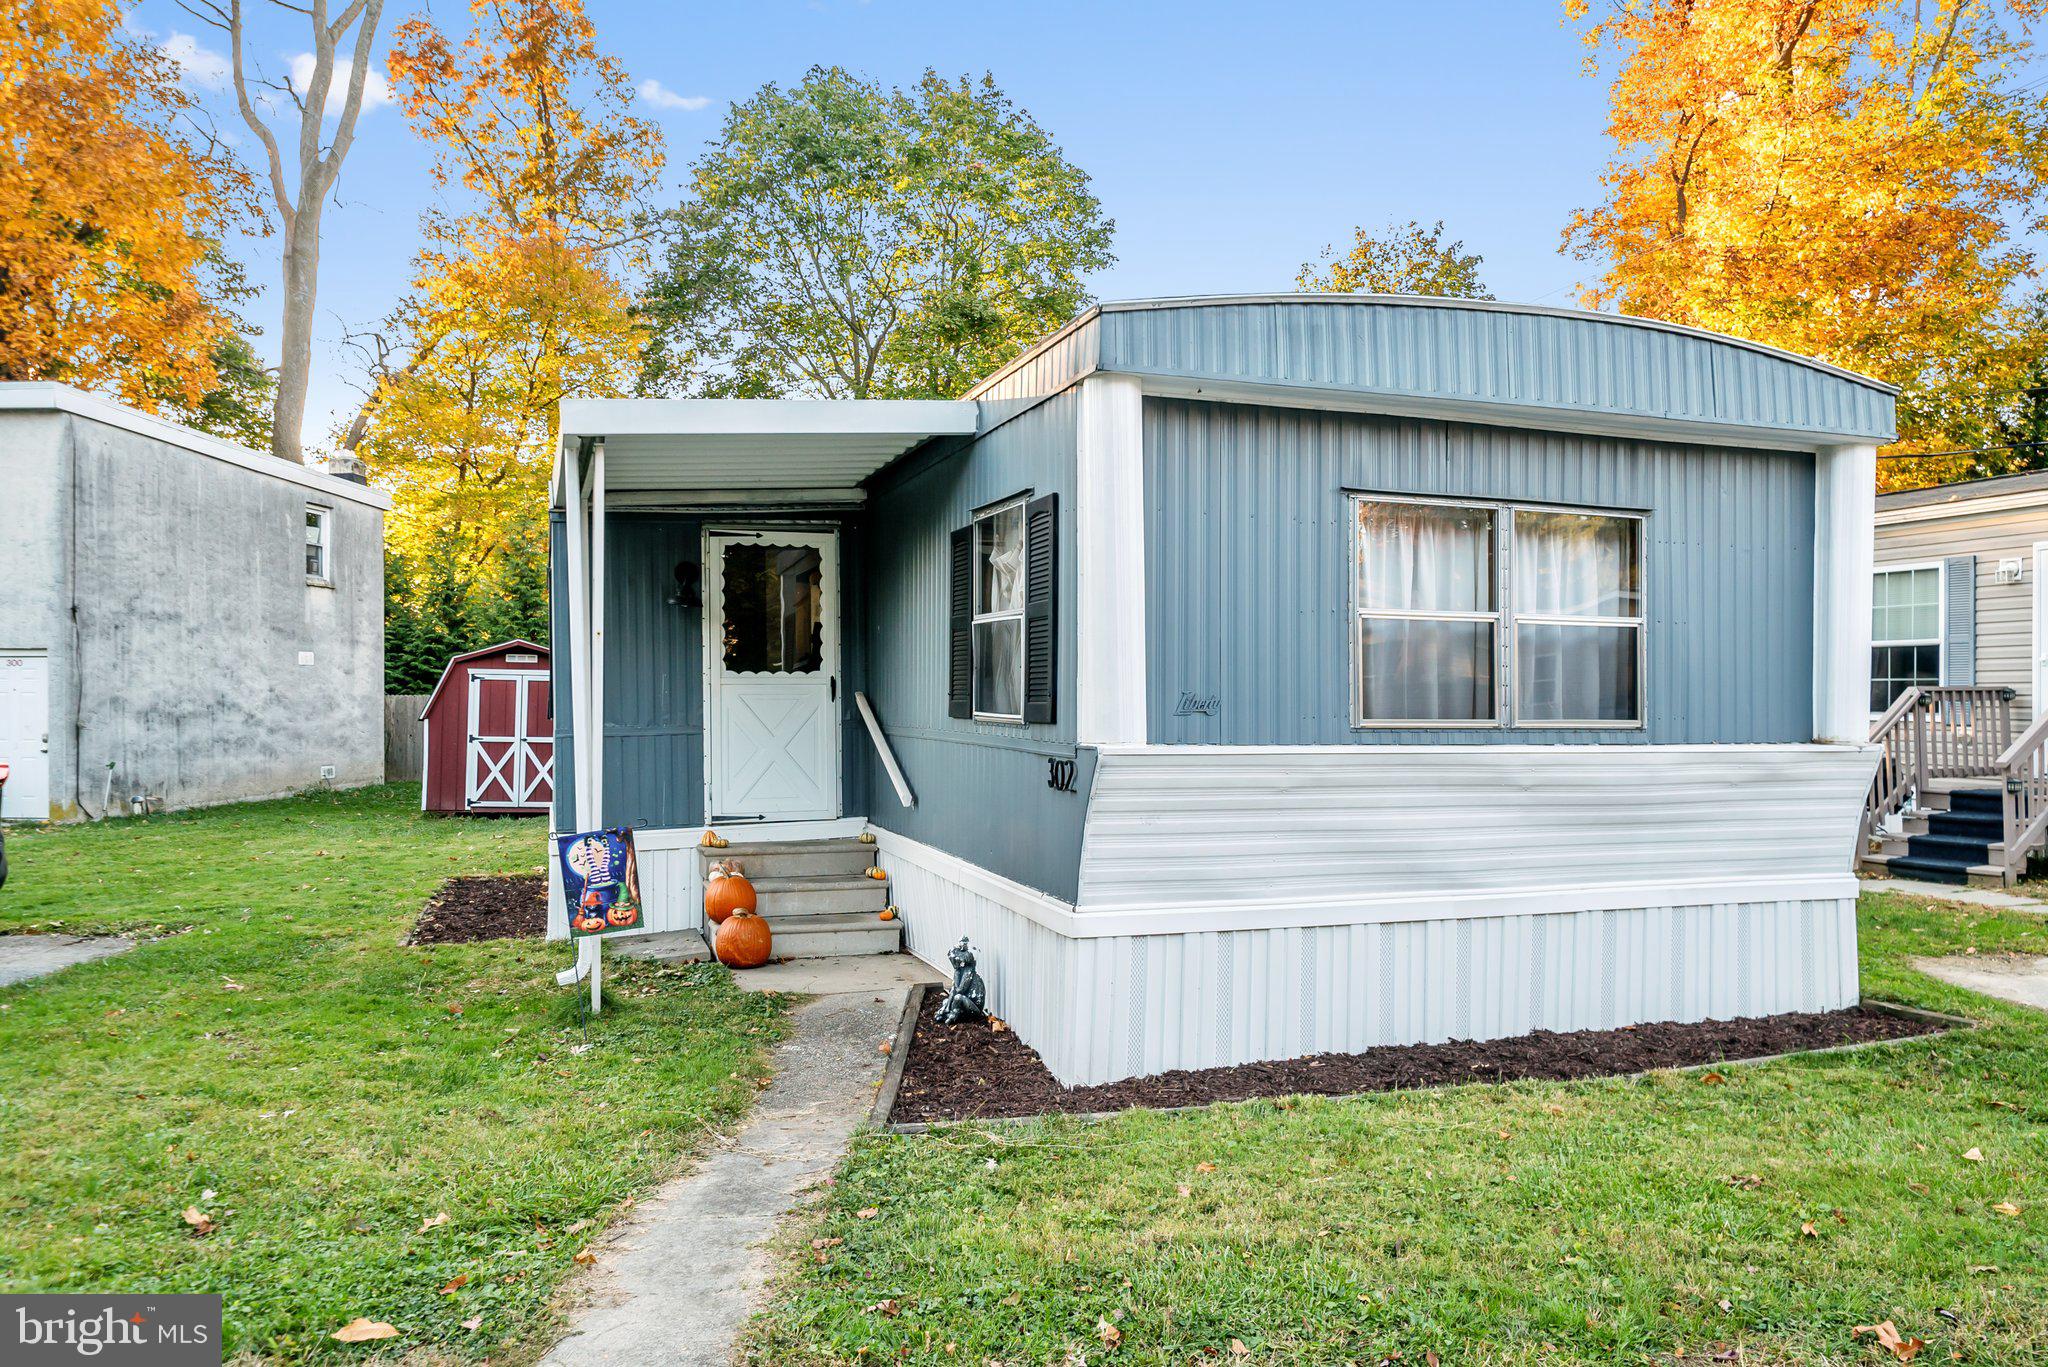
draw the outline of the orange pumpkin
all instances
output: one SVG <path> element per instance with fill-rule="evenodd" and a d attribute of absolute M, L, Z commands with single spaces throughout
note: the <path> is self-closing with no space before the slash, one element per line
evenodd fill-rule
<path fill-rule="evenodd" d="M 722 924 L 736 911 L 754 912 L 757 906 L 756 890 L 736 864 L 722 864 L 713 866 L 705 888 L 705 909 L 707 918 L 715 924 Z"/>
<path fill-rule="evenodd" d="M 768 923 L 749 909 L 737 909 L 719 925 L 713 949 L 720 963 L 735 969 L 747 969 L 761 966 L 769 960 L 772 950 L 772 932 Z"/>

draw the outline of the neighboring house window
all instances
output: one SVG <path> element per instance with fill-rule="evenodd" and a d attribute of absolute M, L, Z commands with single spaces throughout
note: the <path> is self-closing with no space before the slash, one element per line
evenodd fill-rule
<path fill-rule="evenodd" d="M 1024 660 L 1024 622 L 1027 564 L 1023 500 L 1019 500 L 977 515 L 973 523 L 972 593 L 973 711 L 977 719 L 1012 721 L 1023 720 Z"/>
<path fill-rule="evenodd" d="M 1643 608 L 1640 517 L 1576 510 L 1358 497 L 1356 501 L 1355 579 L 1357 718 L 1358 725 L 1483 726 L 1635 726 L 1642 721 Z"/>
<path fill-rule="evenodd" d="M 331 582 L 328 570 L 330 509 L 318 505 L 307 504 L 305 514 L 306 574 L 308 579 L 324 583 Z"/>
<path fill-rule="evenodd" d="M 1940 682 L 1941 612 L 1941 567 L 1936 565 L 1884 569 L 1875 572 L 1873 586 L 1870 710 L 1874 714 L 1882 714 L 1911 687 L 1936 687 Z"/>
<path fill-rule="evenodd" d="M 1027 493 L 974 512 L 969 523 L 951 532 L 949 550 L 948 714 L 951 718 L 1003 723 L 1045 724 L 1055 721 L 1058 641 L 1057 622 L 1059 539 L 1058 495 L 1031 497 Z"/>

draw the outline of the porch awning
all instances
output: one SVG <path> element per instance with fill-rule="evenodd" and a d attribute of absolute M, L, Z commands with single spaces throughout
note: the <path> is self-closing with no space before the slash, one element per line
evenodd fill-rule
<path fill-rule="evenodd" d="M 586 437 L 604 441 L 607 492 L 794 490 L 847 490 L 930 437 L 974 434 L 978 404 L 972 401 L 924 400 L 714 400 L 624 399 L 563 401 L 560 411 L 563 446 L 573 452 Z"/>

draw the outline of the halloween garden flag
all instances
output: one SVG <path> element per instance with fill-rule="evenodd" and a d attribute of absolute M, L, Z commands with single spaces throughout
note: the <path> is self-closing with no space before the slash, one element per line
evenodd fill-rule
<path fill-rule="evenodd" d="M 644 924 L 632 830 L 616 829 L 557 836 L 565 899 L 569 910 L 569 923 L 572 938 L 638 929 Z"/>

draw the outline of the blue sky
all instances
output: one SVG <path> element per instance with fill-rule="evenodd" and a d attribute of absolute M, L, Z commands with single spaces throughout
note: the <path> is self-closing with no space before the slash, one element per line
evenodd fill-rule
<path fill-rule="evenodd" d="M 949 75 L 990 73 L 1094 178 L 1094 189 L 1117 224 L 1117 265 L 1091 282 L 1098 298 L 1288 288 L 1300 264 L 1359 224 L 1438 218 L 1485 258 L 1484 279 L 1500 298 L 1563 305 L 1589 271 L 1556 250 L 1570 211 L 1598 200 L 1605 83 L 1581 75 L 1582 43 L 1550 0 L 1471 0 L 1431 3 L 1038 3 L 1027 6 L 905 0 L 757 0 L 722 4 L 587 0 L 601 42 L 640 81 L 657 82 L 668 107 L 643 106 L 667 131 L 672 184 L 719 126 L 725 107 L 769 81 L 794 82 L 810 65 L 838 63 L 889 83 L 909 83 L 928 65 Z M 420 210 L 432 200 L 426 157 L 393 105 L 368 109 L 324 226 L 320 327 L 307 433 L 310 444 L 352 403 L 340 333 L 375 324 L 403 288 Z M 190 81 L 217 84 L 221 40 L 169 0 L 143 0 L 130 23 L 185 53 Z M 249 48 L 278 72 L 307 45 L 279 10 Z M 253 280 L 269 286 L 277 274 L 274 239 L 239 244 Z M 249 306 L 267 352 L 276 329 L 272 299 Z M 447 29 L 466 25 L 466 5 L 438 0 L 429 11 Z M 417 10 L 416 0 L 390 0 L 385 30 Z M 223 103 L 223 129 L 239 128 Z"/>

